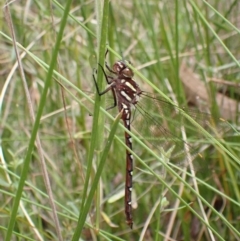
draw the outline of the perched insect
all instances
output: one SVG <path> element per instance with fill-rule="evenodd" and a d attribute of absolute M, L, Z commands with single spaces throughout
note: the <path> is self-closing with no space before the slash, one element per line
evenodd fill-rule
<path fill-rule="evenodd" d="M 144 124 L 138 129 L 141 131 L 148 130 L 152 136 L 161 136 L 161 140 L 157 139 L 153 145 L 159 149 L 168 147 L 172 145 L 173 142 L 176 147 L 177 145 L 177 152 L 171 156 L 171 159 L 176 159 L 181 165 L 187 163 L 186 158 L 186 153 L 185 148 L 190 149 L 190 153 L 196 155 L 196 148 L 194 148 L 177 136 L 177 133 L 172 134 L 164 124 L 164 116 L 167 116 L 173 121 L 180 123 L 185 116 L 181 114 L 184 110 L 160 97 L 141 90 L 138 84 L 133 79 L 134 73 L 127 65 L 127 60 L 121 60 L 114 63 L 113 67 L 111 69 L 106 63 L 105 65 L 109 72 L 114 75 L 114 77 L 107 75 L 102 66 L 100 65 L 106 79 L 108 86 L 104 91 L 100 91 L 95 78 L 93 74 L 93 76 L 97 92 L 100 96 L 105 94 L 110 91 L 112 91 L 114 104 L 110 107 L 106 109 L 108 110 L 117 106 L 119 112 L 123 111 L 122 118 L 125 128 L 131 131 L 131 127 L 132 121 L 140 117 L 142 117 Z M 133 164 L 133 155 L 126 149 L 126 170 L 125 193 L 125 211 L 127 224 L 132 228 L 133 224 L 132 209 L 132 186 Z M 203 125 L 208 125 L 212 116 L 205 113 L 200 112 L 195 112 L 189 113 Z M 129 133 L 125 132 L 125 142 L 129 149 L 132 150 L 132 140 Z M 150 112 L 149 107 L 154 111 Z M 162 119 L 158 116 L 163 116 Z M 151 139 L 146 142 L 151 142 Z"/>
<path fill-rule="evenodd" d="M 106 75 L 105 71 L 103 69 L 106 80 L 109 85 L 107 89 L 102 92 L 99 91 L 95 78 L 94 79 L 96 86 L 97 91 L 100 96 L 111 90 L 113 94 L 114 100 L 114 104 L 111 108 L 115 107 L 117 104 L 119 112 L 123 110 L 122 118 L 124 125 L 129 131 L 131 130 L 130 123 L 133 108 L 137 103 L 139 99 L 142 92 L 137 83 L 133 79 L 133 73 L 131 69 L 127 67 L 123 61 L 118 61 L 113 65 L 113 69 L 111 69 L 106 65 L 107 69 L 112 73 L 116 75 L 116 78 L 111 77 Z M 133 223 L 132 216 L 131 196 L 132 188 L 133 162 L 133 157 L 131 153 L 126 149 L 126 171 L 125 194 L 125 212 L 126 216 L 127 224 L 132 228 Z M 125 141 L 127 146 L 132 150 L 132 140 L 130 135 L 125 131 Z"/>

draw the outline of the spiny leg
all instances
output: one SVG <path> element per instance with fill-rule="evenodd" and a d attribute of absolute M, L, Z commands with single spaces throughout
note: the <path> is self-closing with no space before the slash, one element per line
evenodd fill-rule
<path fill-rule="evenodd" d="M 117 105 L 117 100 L 116 95 L 114 89 L 114 84 L 113 82 L 115 81 L 109 81 L 109 78 L 113 79 L 113 77 L 109 76 L 107 76 L 102 66 L 101 65 L 100 63 L 99 65 L 101 68 L 104 74 L 105 78 L 106 81 L 109 86 L 110 87 L 107 87 L 104 91 L 100 92 L 96 79 L 94 74 L 93 73 L 93 77 L 95 85 L 95 86 L 97 90 L 98 95 L 100 96 L 106 93 L 110 90 L 112 91 L 113 97 L 114 102 L 112 106 L 109 107 L 105 110 L 109 110 L 115 108 Z"/>
<path fill-rule="evenodd" d="M 109 85 L 113 82 L 108 80 L 110 79 L 115 79 L 111 76 L 107 76 L 107 75 L 103 67 L 99 62 L 98 64 L 102 70 L 105 77 L 105 79 L 108 85 Z"/>

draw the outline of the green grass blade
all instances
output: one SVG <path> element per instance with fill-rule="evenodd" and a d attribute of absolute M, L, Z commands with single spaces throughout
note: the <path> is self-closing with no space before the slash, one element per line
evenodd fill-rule
<path fill-rule="evenodd" d="M 76 231 L 74 234 L 72 241 L 76 241 L 79 240 L 80 235 L 85 224 L 86 218 L 87 216 L 92 203 L 93 197 L 94 199 L 94 194 L 97 189 L 98 185 L 101 175 L 103 169 L 106 161 L 107 160 L 107 156 L 113 140 L 114 138 L 115 133 L 117 129 L 119 121 L 121 118 L 122 113 L 119 113 L 114 122 L 111 128 L 111 130 L 109 134 L 109 136 L 106 143 L 107 143 L 102 153 L 101 157 L 94 180 L 93 180 L 89 194 L 86 200 L 84 208 L 81 211 L 81 215 L 78 221 L 78 225 L 77 226 Z"/>
<path fill-rule="evenodd" d="M 68 16 L 72 0 L 68 0 L 66 4 L 66 7 L 62 19 L 59 32 L 57 36 L 56 42 L 51 61 L 49 70 L 46 79 L 44 88 L 42 93 L 40 102 L 35 121 L 31 135 L 31 137 L 29 143 L 28 150 L 25 158 L 22 172 L 18 187 L 14 201 L 12 210 L 5 241 L 10 241 L 14 227 L 20 200 L 22 195 L 23 189 L 28 173 L 31 159 L 36 137 L 38 130 L 40 122 L 40 118 L 41 118 L 46 101 L 47 93 L 50 86 L 54 69 L 56 65 L 58 53 L 60 47 L 64 29 L 66 25 Z"/>

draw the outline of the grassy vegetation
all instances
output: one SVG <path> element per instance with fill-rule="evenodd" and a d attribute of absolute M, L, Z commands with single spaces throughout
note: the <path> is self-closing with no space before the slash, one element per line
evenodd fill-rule
<path fill-rule="evenodd" d="M 107 1 L 49 2 L 45 1 L 13 2 L 9 5 L 16 40 L 12 41 L 11 20 L 2 16 L 0 36 L 1 60 L 0 71 L 2 80 L 0 102 L 1 119 L 0 212 L 0 240 L 80 240 L 155 240 L 240 240 L 239 230 L 240 196 L 239 184 L 240 176 L 238 117 L 239 75 L 239 1 L 205 1 L 195 0 L 172 1 L 137 1 Z M 173 102 L 190 110 L 189 115 L 180 109 L 180 118 L 175 117 L 168 106 L 162 109 L 145 103 L 146 110 L 160 120 L 165 116 L 163 123 L 175 137 L 185 139 L 184 132 L 192 155 L 201 152 L 201 157 L 192 157 L 193 166 L 182 163 L 184 143 L 169 142 L 147 122 L 133 133 L 133 153 L 135 160 L 133 202 L 133 231 L 125 224 L 124 203 L 125 159 L 124 128 L 119 122 L 117 130 L 117 112 L 105 111 L 105 99 L 89 94 L 95 92 L 92 74 L 96 72 L 100 89 L 105 89 L 105 81 L 98 63 L 104 64 L 105 49 L 109 50 L 107 60 L 110 65 L 123 57 L 131 61 L 135 75 L 135 79 L 143 90 L 158 94 L 162 100 Z M 205 125 L 210 115 L 202 112 L 211 112 L 211 127 Z M 219 116 L 229 121 L 222 123 L 217 121 Z M 19 53 L 19 63 L 14 48 L 15 44 Z M 171 144 L 163 151 L 164 143 Z M 7 14 L 6 6 L 2 11 Z M 68 14 L 68 3 L 71 8 Z M 181 128 L 183 122 L 185 130 Z"/>

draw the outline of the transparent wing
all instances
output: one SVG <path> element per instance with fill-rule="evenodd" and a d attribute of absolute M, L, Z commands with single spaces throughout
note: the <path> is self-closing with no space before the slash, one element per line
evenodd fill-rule
<path fill-rule="evenodd" d="M 188 108 L 180 108 L 177 106 L 156 95 L 145 92 L 143 92 L 140 100 L 136 106 L 136 109 L 133 114 L 132 126 L 132 130 L 137 132 L 138 135 L 146 145 L 160 155 L 169 155 L 165 158 L 178 167 L 184 167 L 189 166 L 190 160 L 194 166 L 195 170 L 209 171 L 210 167 L 209 163 L 206 163 L 203 157 L 200 153 L 200 149 L 203 145 L 203 140 L 206 139 L 202 133 L 201 129 L 192 124 L 184 114 L 188 115 L 192 118 L 202 127 L 209 132 L 216 136 L 216 133 L 220 133 L 226 131 L 223 126 L 223 123 L 220 124 L 218 119 L 214 119 L 210 114 L 200 112 L 196 109 Z M 182 138 L 185 132 L 187 139 Z M 171 150 L 171 154 L 169 154 L 169 150 Z"/>

